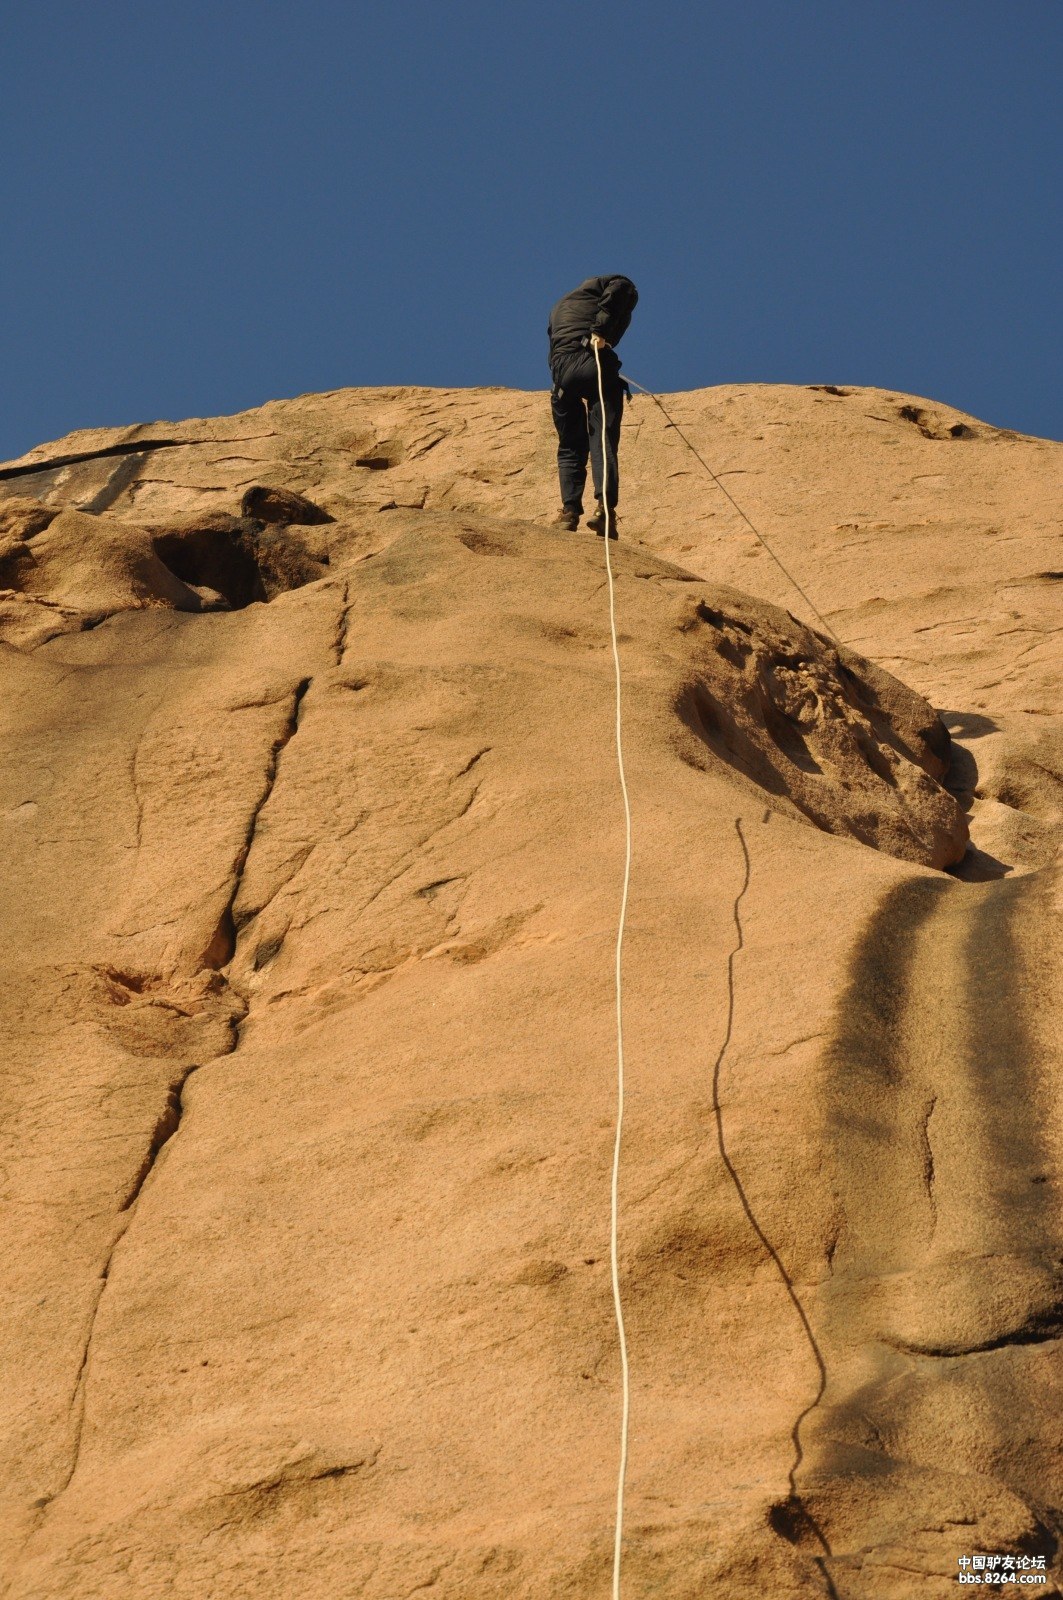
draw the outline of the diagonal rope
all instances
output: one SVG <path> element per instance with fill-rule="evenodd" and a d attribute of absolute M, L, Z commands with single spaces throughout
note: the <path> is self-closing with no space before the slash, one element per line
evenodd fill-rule
<path fill-rule="evenodd" d="M 602 496 L 604 511 L 604 537 L 609 594 L 610 618 L 616 697 L 615 733 L 617 761 L 624 809 L 626 847 L 624 877 L 615 954 L 616 1025 L 617 1041 L 617 1114 L 611 1178 L 610 1260 L 613 1298 L 622 1368 L 622 1407 L 619 1468 L 618 1473 L 612 1587 L 613 1600 L 620 1600 L 621 1559 L 630 1413 L 630 1380 L 628 1355 L 619 1280 L 618 1247 L 618 1188 L 625 1100 L 625 1074 L 622 1002 L 622 954 L 629 892 L 632 852 L 632 825 L 622 746 L 621 677 L 616 623 L 615 590 L 610 551 L 613 513 L 609 505 L 606 416 L 599 346 L 593 344 L 598 380 L 602 458 Z"/>
<path fill-rule="evenodd" d="M 657 395 L 624 373 L 624 380 L 654 401 L 664 416 L 668 426 L 674 429 L 743 520 L 826 631 L 837 644 L 841 642 L 834 630 L 822 615 L 803 588 L 777 555 L 742 507 L 734 498 L 716 473 L 671 417 Z"/>

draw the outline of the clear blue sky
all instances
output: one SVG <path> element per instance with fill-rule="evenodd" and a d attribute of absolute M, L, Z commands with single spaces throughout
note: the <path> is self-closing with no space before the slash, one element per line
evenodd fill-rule
<path fill-rule="evenodd" d="M 660 391 L 742 380 L 876 384 L 942 399 L 1001 425 L 1061 438 L 1063 0 L 724 0 L 590 4 L 513 0 L 342 0 L 182 0 L 170 5 L 38 1 L 4 8 L 0 110 L 0 279 L 5 317 L 0 458 L 77 427 L 222 413 L 298 392 L 364 384 L 547 386 L 544 328 L 550 304 L 588 274 L 621 270 L 635 279 L 642 299 L 622 351 L 631 374 Z"/>

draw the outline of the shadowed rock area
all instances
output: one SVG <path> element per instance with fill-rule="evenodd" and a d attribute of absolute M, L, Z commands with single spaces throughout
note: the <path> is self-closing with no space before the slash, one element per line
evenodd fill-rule
<path fill-rule="evenodd" d="M 613 956 L 624 857 L 603 542 L 546 527 L 555 496 L 545 397 L 504 391 L 354 390 L 273 403 L 243 416 L 76 434 L 0 469 L 0 668 L 4 672 L 3 1167 L 8 1241 L 0 1338 L 0 1592 L 10 1600 L 439 1595 L 458 1600 L 608 1595 L 619 1444 L 620 1368 L 609 1278 L 609 1177 L 616 1112 Z M 620 1182 L 620 1260 L 632 1379 L 624 1595 L 931 1597 L 953 1592 L 959 1555 L 988 1550 L 1042 1564 L 1057 1596 L 1063 1512 L 1058 879 L 1063 769 L 1057 701 L 1060 444 L 1019 438 L 920 398 L 828 386 L 707 390 L 665 400 L 818 606 L 816 619 L 656 412 L 639 401 L 624 422 L 624 538 L 614 549 L 634 855 L 624 973 L 628 1104 Z"/>

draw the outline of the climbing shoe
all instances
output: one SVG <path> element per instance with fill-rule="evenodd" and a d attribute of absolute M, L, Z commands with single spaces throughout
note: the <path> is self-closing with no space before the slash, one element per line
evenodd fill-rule
<path fill-rule="evenodd" d="M 575 531 L 578 527 L 581 513 L 576 509 L 563 506 L 553 520 L 553 526 L 568 531 Z"/>
<path fill-rule="evenodd" d="M 601 537 L 605 535 L 606 517 L 605 509 L 602 502 L 598 502 L 596 510 L 587 520 L 587 527 Z M 618 538 L 618 519 L 615 509 L 611 509 L 609 517 L 609 538 L 614 539 Z"/>

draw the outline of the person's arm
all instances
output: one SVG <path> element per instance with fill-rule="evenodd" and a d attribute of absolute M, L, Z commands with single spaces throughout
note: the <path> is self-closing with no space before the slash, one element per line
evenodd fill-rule
<path fill-rule="evenodd" d="M 597 335 L 606 345 L 613 345 L 620 339 L 629 325 L 638 296 L 635 286 L 631 280 L 622 276 L 614 276 L 605 280 L 591 328 L 592 339 Z"/>

